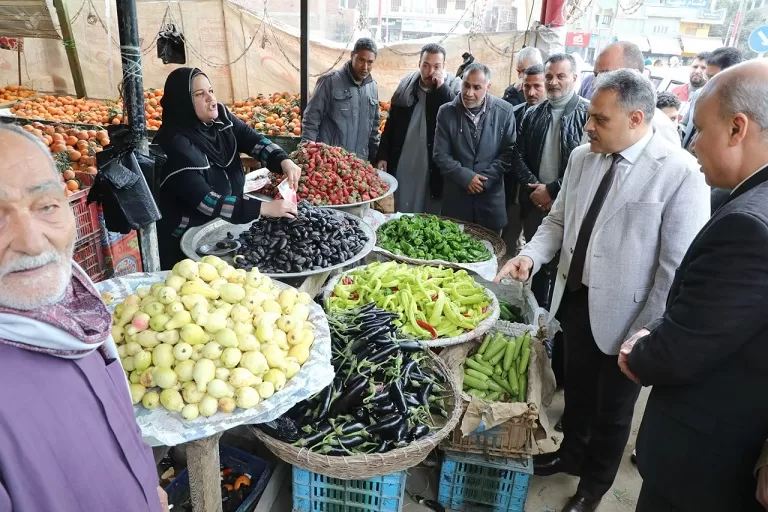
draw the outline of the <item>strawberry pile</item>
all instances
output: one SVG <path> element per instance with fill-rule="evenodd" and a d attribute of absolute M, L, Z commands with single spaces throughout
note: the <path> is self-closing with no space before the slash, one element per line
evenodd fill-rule
<path fill-rule="evenodd" d="M 379 198 L 387 192 L 389 186 L 379 176 L 373 166 L 341 148 L 329 146 L 325 144 L 305 141 L 289 156 L 303 170 L 298 190 L 298 197 L 308 201 L 314 205 L 346 205 Z M 270 183 L 265 186 L 262 192 L 273 197 L 280 197 L 277 186 L 283 179 L 283 175 L 270 173 Z"/>

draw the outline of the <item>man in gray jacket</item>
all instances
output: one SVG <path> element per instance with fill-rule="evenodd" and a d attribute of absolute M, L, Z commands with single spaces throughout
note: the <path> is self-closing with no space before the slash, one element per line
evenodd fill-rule
<path fill-rule="evenodd" d="M 510 170 L 516 132 L 516 126 L 512 105 L 489 94 L 491 74 L 487 66 L 474 62 L 466 68 L 463 75 L 461 94 L 451 102 L 441 106 L 438 112 L 434 148 L 434 161 L 444 176 L 443 204 L 442 213 L 446 216 L 483 225 L 487 228 L 500 234 L 507 221 L 503 175 Z"/>
<path fill-rule="evenodd" d="M 378 131 L 380 118 L 377 83 L 370 74 L 377 56 L 377 47 L 373 39 L 361 38 L 356 42 L 349 61 L 342 68 L 329 72 L 319 78 L 304 114 L 302 125 L 302 139 L 344 148 L 364 160 L 375 159 L 379 136 Z"/>

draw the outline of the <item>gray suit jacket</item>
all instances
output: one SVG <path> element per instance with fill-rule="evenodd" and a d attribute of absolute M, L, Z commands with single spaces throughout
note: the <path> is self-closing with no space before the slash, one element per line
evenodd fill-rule
<path fill-rule="evenodd" d="M 599 215 L 592 234 L 589 282 L 589 307 L 592 332 L 599 348 L 606 354 L 618 354 L 621 344 L 626 338 L 663 313 L 666 299 L 677 267 L 691 242 L 710 215 L 709 189 L 695 159 L 677 145 L 671 143 L 656 131 L 639 159 L 620 188 Z M 550 314 L 556 314 L 562 298 L 574 248 L 582 221 L 592 200 L 592 193 L 586 188 L 590 180 L 581 180 L 582 175 L 597 172 L 602 156 L 591 152 L 588 146 L 581 146 L 572 152 L 563 181 L 562 189 L 551 210 L 534 237 L 524 248 L 521 255 L 530 257 L 534 263 L 533 274 L 561 250 Z"/>
<path fill-rule="evenodd" d="M 468 129 L 464 129 L 463 120 L 466 116 L 460 94 L 451 102 L 441 106 L 438 112 L 433 154 L 434 162 L 441 171 L 444 179 L 442 214 L 457 219 L 480 224 L 494 231 L 501 230 L 507 223 L 505 192 L 503 177 L 510 170 L 516 133 L 516 125 L 512 104 L 487 94 L 487 109 L 482 120 L 482 131 L 479 141 L 475 144 Z M 488 177 L 483 183 L 484 192 L 474 195 L 468 195 L 467 186 L 476 174 Z"/>

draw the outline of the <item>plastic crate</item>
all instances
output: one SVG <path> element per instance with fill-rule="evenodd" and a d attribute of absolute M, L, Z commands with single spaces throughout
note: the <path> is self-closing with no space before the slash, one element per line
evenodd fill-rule
<path fill-rule="evenodd" d="M 254 509 L 258 499 L 268 482 L 271 471 L 268 463 L 262 459 L 232 447 L 219 444 L 220 463 L 239 473 L 246 473 L 251 476 L 252 490 L 248 496 L 236 510 L 236 512 L 249 512 Z M 190 496 L 188 472 L 186 468 L 175 478 L 171 482 L 165 489 L 168 496 L 168 503 L 177 505 L 173 509 L 179 509 L 179 505 L 189 500 Z"/>
<path fill-rule="evenodd" d="M 322 475 L 294 466 L 293 471 L 293 512 L 398 512 L 402 510 L 407 475 L 405 471 L 363 480 L 343 480 Z"/>
<path fill-rule="evenodd" d="M 101 238 L 101 232 L 99 231 L 75 243 L 73 257 L 74 261 L 83 269 L 93 282 L 97 282 L 103 280 L 106 276 L 107 272 L 104 265 L 103 249 Z"/>
<path fill-rule="evenodd" d="M 75 241 L 77 242 L 86 238 L 100 231 L 100 227 L 98 207 L 98 203 L 92 203 L 88 204 L 87 197 L 89 189 L 85 189 L 72 194 L 69 198 L 69 203 L 75 217 L 76 229 L 76 236 Z"/>
<path fill-rule="evenodd" d="M 454 510 L 474 512 L 524 512 L 530 477 L 533 470 L 532 458 L 528 457 L 520 459 L 512 458 L 496 458 L 488 459 L 481 456 L 450 452 L 445 452 L 439 483 L 438 500 L 441 505 Z"/>

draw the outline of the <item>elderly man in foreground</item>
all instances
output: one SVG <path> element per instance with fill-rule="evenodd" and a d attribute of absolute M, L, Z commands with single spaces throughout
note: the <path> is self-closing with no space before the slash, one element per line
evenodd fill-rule
<path fill-rule="evenodd" d="M 602 74 L 596 80 L 586 128 L 591 144 L 572 151 L 557 199 L 531 242 L 502 269 L 496 280 L 507 274 L 524 282 L 561 251 L 551 309 L 563 323 L 566 372 L 564 438 L 558 452 L 534 456 L 534 473 L 543 476 L 564 472 L 581 476 L 577 491 L 562 511 L 567 512 L 593 512 L 613 483 L 630 432 L 633 413 L 640 386 L 624 376 L 615 363 L 622 341 L 661 313 L 676 268 L 694 236 L 709 217 L 708 190 L 693 158 L 652 128 L 656 99 L 651 83 L 634 70 L 621 70 Z"/>
<path fill-rule="evenodd" d="M 64 191 L 63 183 L 47 148 L 26 132 L 0 125 L 0 405 L 0 510 L 19 512 L 64 511 L 158 512 L 164 509 L 160 501 L 157 475 L 150 448 L 143 442 L 136 422 L 127 384 L 110 332 L 112 318 L 86 274 L 72 261 L 76 222 Z"/>
<path fill-rule="evenodd" d="M 723 511 L 756 512 L 768 509 L 768 404 L 764 397 L 768 382 L 768 322 L 765 311 L 768 296 L 768 113 L 768 64 L 760 59 L 732 67 L 716 76 L 700 92 L 693 121 L 697 131 L 692 144 L 708 184 L 733 191 L 689 247 L 672 285 L 663 317 L 651 322 L 623 345 L 618 363 L 627 376 L 644 385 L 653 386 L 637 439 L 638 467 L 644 480 L 637 508 L 638 512 L 719 512 Z"/>

